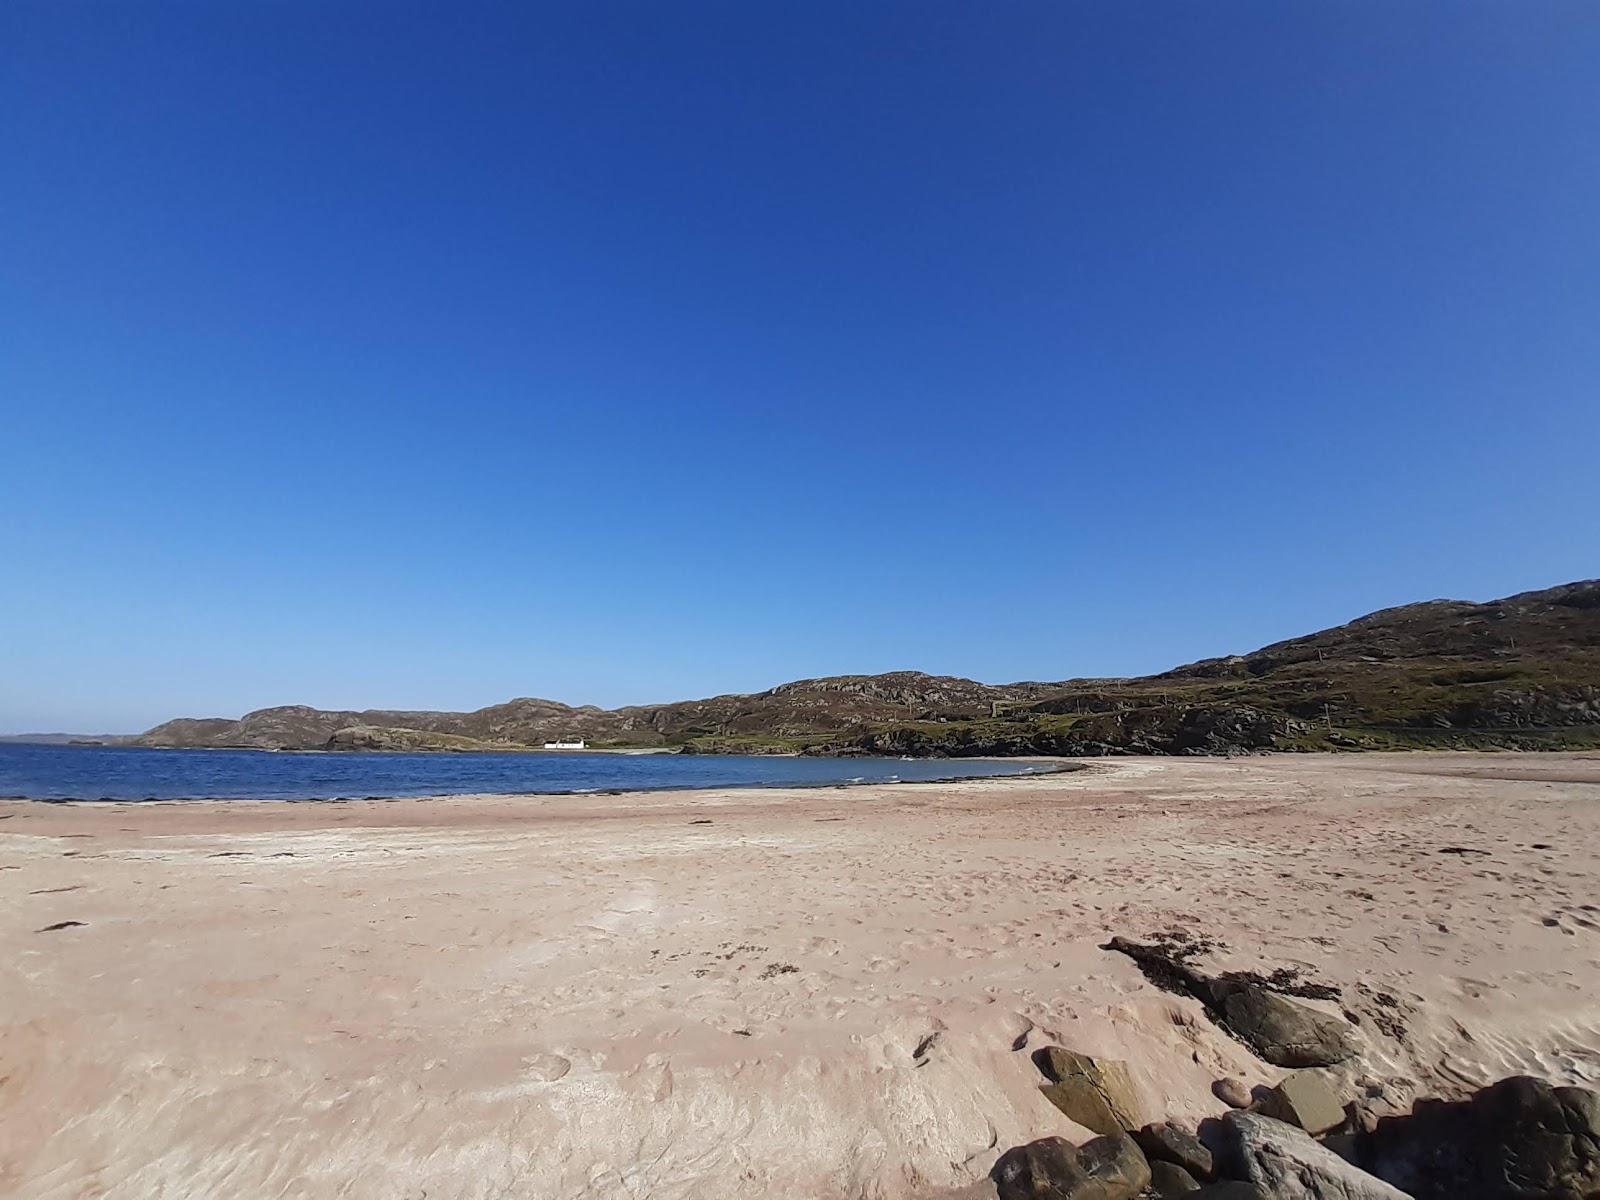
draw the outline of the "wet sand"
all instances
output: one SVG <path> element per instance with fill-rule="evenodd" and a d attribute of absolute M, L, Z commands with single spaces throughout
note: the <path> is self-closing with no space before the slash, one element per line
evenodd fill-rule
<path fill-rule="evenodd" d="M 22 1197 L 697 1197 L 942 1197 L 987 1195 L 986 1171 L 1005 1147 L 1048 1133 L 1087 1137 L 1038 1096 L 1030 1051 L 1049 1042 L 1129 1060 L 1151 1118 L 1219 1112 L 1208 1085 L 1223 1073 L 1265 1083 L 1281 1075 L 1213 1027 L 1194 1001 L 1158 991 L 1102 942 L 1180 927 L 1224 941 L 1215 967 L 1290 968 L 1340 988 L 1366 1048 L 1344 1075 L 1385 1081 L 1392 1094 L 1452 1094 L 1516 1071 L 1595 1086 L 1600 1067 L 1600 756 L 1430 754 L 1097 762 L 1079 774 L 945 784 L 552 798 L 482 797 L 329 804 L 221 803 L 64 805 L 0 802 L 0 1193 Z"/>

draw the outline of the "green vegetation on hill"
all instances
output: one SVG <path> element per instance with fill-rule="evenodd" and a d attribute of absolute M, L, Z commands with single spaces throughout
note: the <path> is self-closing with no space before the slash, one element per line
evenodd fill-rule
<path fill-rule="evenodd" d="M 1010 706 L 989 722 L 957 722 L 940 732 L 911 726 L 872 732 L 855 741 L 862 749 L 923 753 L 1012 753 L 1019 742 L 1038 752 L 1070 754 L 1193 753 L 1262 749 L 1303 750 L 1435 747 L 1557 749 L 1600 747 L 1600 581 L 1588 581 L 1482 604 L 1438 600 L 1386 610 L 1341 626 L 1237 656 L 1206 660 L 1147 678 L 1059 685 L 1055 694 L 1027 705 Z"/>
<path fill-rule="evenodd" d="M 561 737 L 583 737 L 597 747 L 668 747 L 691 753 L 904 754 L 913 756 L 1167 754 L 1278 750 L 1456 748 L 1569 749 L 1600 747 L 1600 579 L 1487 602 L 1432 601 L 1400 607 L 1242 655 L 1210 659 L 1144 678 L 994 685 L 908 672 L 795 681 L 763 693 L 609 710 L 524 698 L 470 713 L 332 712 L 300 707 L 261 710 L 238 720 L 179 720 L 155 728 L 138 740 L 145 745 L 241 745 L 301 749 L 522 749 Z"/>

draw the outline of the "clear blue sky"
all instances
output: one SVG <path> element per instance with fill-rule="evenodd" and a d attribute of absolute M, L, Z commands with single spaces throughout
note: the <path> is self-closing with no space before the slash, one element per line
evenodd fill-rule
<path fill-rule="evenodd" d="M 174 715 L 231 715 L 269 704 L 470 708 L 524 694 L 611 705 L 760 689 L 797 676 L 912 668 L 998 680 L 1144 672 L 1301 633 L 1392 604 L 1444 595 L 1481 599 L 1600 573 L 1600 5 L 1581 2 L 1096 3 L 407 3 L 9 0 L 0 19 L 0 729 L 137 729 Z"/>

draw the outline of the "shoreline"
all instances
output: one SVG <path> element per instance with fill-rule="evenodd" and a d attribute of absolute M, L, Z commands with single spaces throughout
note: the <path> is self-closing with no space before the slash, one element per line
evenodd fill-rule
<path fill-rule="evenodd" d="M 0 1040 L 0 1120 L 17 1133 L 0 1151 L 0 1191 L 23 1199 L 250 1194 L 374 1200 L 401 1195 L 549 1194 L 596 1200 L 627 1194 L 670 1200 L 802 1195 L 821 1200 L 978 1200 L 999 1153 L 1040 1136 L 1090 1137 L 1041 1098 L 1032 1053 L 1048 1044 L 1125 1062 L 1148 1116 L 1194 1122 L 1222 1111 L 1210 1085 L 1223 1076 L 1268 1085 L 1282 1076 L 1209 1021 L 1197 1001 L 1158 990 L 1108 942 L 1182 928 L 1215 942 L 1207 970 L 1290 971 L 1340 993 L 1321 1008 L 1353 1017 L 1361 1055 L 1336 1072 L 1350 1090 L 1379 1087 L 1398 1103 L 1429 1095 L 1453 1098 L 1513 1072 L 1592 1088 L 1600 1073 L 1600 756 L 1443 754 L 1091 760 L 1076 771 L 930 785 L 638 792 L 617 796 L 473 796 L 342 802 L 0 803 L 0 883 L 14 899 L 0 923 L 6 1037 Z"/>

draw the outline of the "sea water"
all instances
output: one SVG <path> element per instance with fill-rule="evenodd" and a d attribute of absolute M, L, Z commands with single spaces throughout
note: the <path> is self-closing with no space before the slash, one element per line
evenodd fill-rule
<path fill-rule="evenodd" d="M 1017 775 L 1054 769 L 1048 765 L 1017 760 L 788 757 L 571 752 L 361 753 L 172 749 L 99 746 L 0 744 L 0 797 L 97 800 L 232 799 L 299 800 L 463 794 L 549 794 L 702 788 L 819 786 Z"/>

